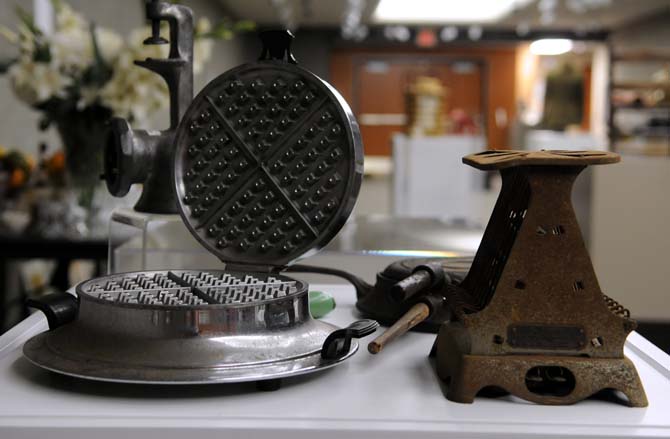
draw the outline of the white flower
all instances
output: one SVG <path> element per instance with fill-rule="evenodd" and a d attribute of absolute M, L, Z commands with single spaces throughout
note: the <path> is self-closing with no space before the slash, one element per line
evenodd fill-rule
<path fill-rule="evenodd" d="M 92 65 L 94 59 L 93 46 L 90 23 L 80 14 L 74 11 L 67 3 L 59 2 L 56 8 L 55 20 L 56 24 L 54 33 L 48 37 L 51 55 L 54 62 L 64 70 L 73 75 L 77 75 L 84 71 Z M 107 30 L 95 27 L 95 31 L 99 48 L 104 59 L 109 60 L 116 56 L 121 46 L 121 37 Z"/>
<path fill-rule="evenodd" d="M 139 51 L 162 52 L 162 49 L 141 49 L 136 46 L 122 52 L 113 65 L 114 72 L 111 79 L 105 84 L 100 92 L 100 97 L 103 104 L 111 108 L 115 116 L 130 118 L 138 125 L 144 125 L 149 115 L 158 109 L 166 107 L 169 102 L 169 96 L 167 86 L 161 77 L 150 71 L 133 64 L 133 59 L 143 59 L 147 56 L 139 56 Z M 162 57 L 162 53 L 157 53 L 155 57 Z"/>
<path fill-rule="evenodd" d="M 117 116 L 132 119 L 134 124 L 145 125 L 151 113 L 169 106 L 169 95 L 166 83 L 162 77 L 151 71 L 135 65 L 134 61 L 149 58 L 160 59 L 169 57 L 169 45 L 144 45 L 143 41 L 151 34 L 149 27 L 144 27 L 131 32 L 125 40 L 119 34 L 104 28 L 94 27 L 95 38 L 102 57 L 112 69 L 112 77 L 101 87 L 82 83 L 83 76 L 94 64 L 94 48 L 90 23 L 63 1 L 53 1 L 56 7 L 54 32 L 49 35 L 38 36 L 39 42 L 35 43 L 36 36 L 21 22 L 15 33 L 0 27 L 0 34 L 20 49 L 19 60 L 10 67 L 8 75 L 14 90 L 18 97 L 31 105 L 39 104 L 51 98 L 68 98 L 72 95 L 78 96 L 77 107 L 82 109 L 98 103 L 109 108 Z M 212 56 L 213 42 L 210 38 L 196 38 L 194 46 L 194 73 L 198 73 Z M 207 34 L 212 27 L 208 19 L 199 19 L 196 25 L 196 33 L 200 35 Z M 34 62 L 36 51 L 48 47 L 51 58 L 49 62 Z M 165 36 L 169 31 L 167 23 L 162 22 L 161 33 Z"/>
<path fill-rule="evenodd" d="M 123 48 L 123 40 L 121 36 L 110 30 L 96 26 L 95 32 L 96 38 L 101 55 L 105 61 L 110 62 L 115 59 Z"/>
<path fill-rule="evenodd" d="M 89 24 L 82 15 L 74 11 L 69 4 L 61 1 L 56 9 L 55 21 L 57 31 L 66 33 L 84 30 L 89 28 Z"/>
<path fill-rule="evenodd" d="M 93 41 L 90 29 L 86 28 L 71 28 L 66 31 L 61 31 L 55 32 L 49 39 L 50 51 L 53 61 L 65 70 L 75 75 L 84 71 L 92 65 L 94 61 Z M 123 40 L 118 34 L 103 28 L 95 27 L 95 34 L 101 57 L 108 63 L 113 61 L 119 54 L 123 47 Z"/>
<path fill-rule="evenodd" d="M 154 112 L 169 105 L 169 95 L 166 83 L 160 76 L 148 70 L 134 64 L 134 60 L 142 60 L 148 58 L 167 58 L 169 51 L 169 45 L 144 45 L 143 41 L 150 32 L 149 28 L 145 27 L 131 32 L 125 44 L 112 64 L 113 70 L 112 78 L 105 84 L 100 92 L 101 103 L 111 108 L 115 116 L 133 119 L 134 124 L 140 126 L 145 124 L 149 116 Z"/>
<path fill-rule="evenodd" d="M 14 91 L 19 98 L 30 105 L 34 105 L 43 102 L 52 97 L 63 96 L 65 88 L 71 84 L 71 79 L 61 73 L 58 68 L 54 63 L 33 62 L 29 57 L 21 57 L 21 59 L 12 65 L 8 70 L 8 74 Z"/>
<path fill-rule="evenodd" d="M 88 30 L 72 28 L 67 32 L 55 32 L 49 39 L 50 53 L 53 62 L 65 71 L 75 75 L 79 74 L 89 67 L 93 61 L 93 54 L 91 36 Z"/>

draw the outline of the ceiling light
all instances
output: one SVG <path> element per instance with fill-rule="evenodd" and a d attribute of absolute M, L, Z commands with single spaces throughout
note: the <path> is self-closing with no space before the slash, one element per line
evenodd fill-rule
<path fill-rule="evenodd" d="M 455 40 L 458 36 L 458 28 L 454 26 L 446 26 L 441 30 L 440 35 L 440 39 L 445 42 L 447 42 Z"/>
<path fill-rule="evenodd" d="M 481 26 L 470 26 L 468 29 L 468 36 L 470 40 L 475 41 L 479 40 L 482 36 L 483 32 L 483 30 Z"/>
<path fill-rule="evenodd" d="M 573 47 L 573 42 L 568 39 L 541 39 L 532 42 L 530 45 L 530 52 L 535 55 L 559 55 L 570 51 Z"/>
<path fill-rule="evenodd" d="M 516 34 L 521 37 L 522 37 L 526 35 L 530 32 L 530 27 L 528 23 L 526 22 L 520 22 L 516 27 Z"/>
<path fill-rule="evenodd" d="M 532 0 L 470 0 L 463 2 L 440 0 L 442 1 L 428 0 L 380 0 L 372 16 L 373 21 L 387 23 L 483 23 L 496 21 L 504 17 L 516 8 L 521 8 L 529 4 Z"/>
<path fill-rule="evenodd" d="M 390 40 L 394 40 L 402 42 L 406 42 L 411 38 L 411 33 L 409 29 L 405 26 L 398 25 L 396 26 L 389 26 L 385 27 L 383 32 L 385 37 Z"/>

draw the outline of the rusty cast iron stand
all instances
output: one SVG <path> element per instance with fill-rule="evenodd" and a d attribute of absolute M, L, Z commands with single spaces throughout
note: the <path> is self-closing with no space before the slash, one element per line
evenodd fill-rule
<path fill-rule="evenodd" d="M 571 189 L 576 176 L 588 165 L 619 162 L 619 156 L 613 153 L 590 151 L 573 152 L 555 151 L 528 152 L 512 151 L 488 151 L 464 157 L 464 163 L 483 170 L 500 170 L 503 180 L 502 189 L 470 271 L 460 286 L 462 298 L 467 307 L 453 310 L 454 320 L 442 325 L 431 354 L 436 355 L 437 376 L 449 384 L 446 396 L 452 401 L 471 403 L 478 392 L 486 387 L 500 388 L 518 397 L 541 404 L 573 404 L 603 389 L 614 389 L 623 392 L 630 406 L 647 406 L 646 396 L 634 365 L 623 353 L 623 345 L 628 334 L 637 327 L 627 310 L 601 292 L 571 204 Z"/>

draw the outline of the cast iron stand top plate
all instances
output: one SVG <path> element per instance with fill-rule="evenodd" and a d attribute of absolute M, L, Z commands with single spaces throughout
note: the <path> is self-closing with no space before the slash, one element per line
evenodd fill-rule
<path fill-rule="evenodd" d="M 616 163 L 620 161 L 619 155 L 615 153 L 603 151 L 565 151 L 557 150 L 545 151 L 547 150 L 528 152 L 530 151 L 506 150 L 490 150 L 479 153 L 468 155 L 462 158 L 464 163 L 482 170 L 492 170 L 508 168 L 517 166 L 532 165 L 536 166 L 545 165 L 581 166 L 603 164 Z"/>

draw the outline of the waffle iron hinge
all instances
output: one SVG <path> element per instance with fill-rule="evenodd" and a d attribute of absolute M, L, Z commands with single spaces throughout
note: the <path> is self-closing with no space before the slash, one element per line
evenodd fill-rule
<path fill-rule="evenodd" d="M 608 388 L 623 392 L 631 406 L 647 406 L 647 399 L 635 367 L 623 354 L 623 344 L 636 323 L 601 291 L 571 204 L 572 183 L 587 165 L 619 162 L 619 156 L 613 153 L 581 151 L 576 152 L 554 151 L 527 152 L 507 151 L 489 151 L 465 157 L 464 162 L 481 169 L 498 169 L 503 177 L 502 189 L 472 266 L 462 285 L 462 301 L 469 309 L 454 312 L 455 319 L 442 325 L 433 349 L 438 376 L 449 385 L 446 395 L 449 400 L 471 403 L 478 392 L 486 388 L 500 388 L 524 399 L 543 404 L 571 404 Z"/>
<path fill-rule="evenodd" d="M 285 267 L 281 266 L 275 266 L 264 264 L 254 264 L 236 263 L 224 262 L 224 268 L 226 271 L 237 272 L 243 272 L 265 274 L 278 274 L 284 271 Z"/>

